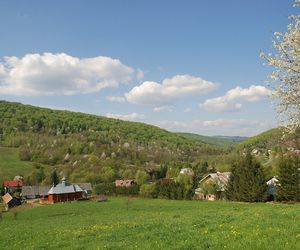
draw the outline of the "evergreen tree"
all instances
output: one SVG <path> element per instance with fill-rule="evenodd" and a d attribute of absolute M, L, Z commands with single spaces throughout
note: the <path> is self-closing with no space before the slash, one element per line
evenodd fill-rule
<path fill-rule="evenodd" d="M 51 175 L 51 182 L 55 187 L 59 182 L 59 178 L 57 174 L 56 170 L 54 170 Z"/>
<path fill-rule="evenodd" d="M 226 193 L 226 197 L 230 200 L 238 201 L 251 202 L 264 201 L 266 197 L 266 189 L 267 191 L 266 179 L 261 166 L 249 153 L 245 157 L 241 157 L 238 161 L 233 163 L 231 171 L 231 175 L 228 183 Z"/>
<path fill-rule="evenodd" d="M 282 158 L 279 164 L 279 174 L 278 179 L 280 184 L 277 187 L 277 200 L 282 201 L 299 201 L 300 199 L 300 176 L 299 172 L 300 164 L 300 157 L 284 157 L 286 158 Z"/>

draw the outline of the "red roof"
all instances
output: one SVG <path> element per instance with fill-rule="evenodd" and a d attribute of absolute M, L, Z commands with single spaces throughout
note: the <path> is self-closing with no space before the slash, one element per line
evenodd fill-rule
<path fill-rule="evenodd" d="M 4 181 L 3 185 L 6 187 L 19 187 L 23 186 L 23 181 L 18 181 L 10 180 L 8 181 Z"/>

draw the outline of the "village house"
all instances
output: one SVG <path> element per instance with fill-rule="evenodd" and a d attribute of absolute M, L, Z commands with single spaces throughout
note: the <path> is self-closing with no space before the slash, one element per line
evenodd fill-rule
<path fill-rule="evenodd" d="M 3 186 L 4 194 L 8 193 L 10 194 L 14 194 L 16 192 L 21 192 L 21 189 L 23 185 L 23 181 L 19 180 L 8 180 L 3 182 Z"/>
<path fill-rule="evenodd" d="M 66 178 L 65 177 L 62 179 L 62 183 L 55 185 L 57 186 L 52 186 L 50 190 L 48 192 L 48 202 L 50 203 L 63 202 L 68 201 L 72 201 L 80 199 L 83 197 L 83 192 L 82 188 L 78 187 L 80 186 L 76 184 L 71 184 L 67 182 Z"/>
<path fill-rule="evenodd" d="M 279 183 L 278 178 L 277 180 L 277 176 L 272 177 L 270 180 L 269 179 L 266 183 L 268 187 L 267 189 L 268 199 L 269 201 L 273 201 L 276 194 L 276 187 Z"/>
<path fill-rule="evenodd" d="M 199 188 L 196 189 L 194 198 L 196 199 L 203 200 L 216 200 L 223 199 L 226 186 L 229 180 L 231 172 L 217 172 L 215 173 L 211 173 L 207 175 L 199 181 Z"/>
<path fill-rule="evenodd" d="M 115 182 L 115 186 L 118 187 L 131 187 L 136 185 L 138 183 L 134 180 L 130 179 L 126 180 L 116 180 Z"/>

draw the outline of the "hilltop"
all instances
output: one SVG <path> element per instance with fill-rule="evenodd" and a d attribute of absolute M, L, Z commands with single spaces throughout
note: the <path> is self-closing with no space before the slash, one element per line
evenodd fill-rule
<path fill-rule="evenodd" d="M 253 150 L 255 149 L 266 150 L 276 150 L 283 149 L 281 150 L 295 149 L 299 149 L 300 137 L 300 133 L 298 130 L 296 133 L 290 134 L 284 134 L 284 129 L 282 128 L 275 128 L 270 130 L 269 130 L 255 136 L 251 137 L 248 138 L 239 144 L 237 148 L 240 149 L 245 148 Z"/>

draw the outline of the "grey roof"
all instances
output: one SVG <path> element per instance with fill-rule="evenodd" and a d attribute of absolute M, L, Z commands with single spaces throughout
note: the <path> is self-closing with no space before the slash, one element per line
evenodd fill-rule
<path fill-rule="evenodd" d="M 88 191 L 92 191 L 92 187 L 91 183 L 74 183 L 74 185 L 78 185 L 80 187 L 84 190 Z"/>
<path fill-rule="evenodd" d="M 271 186 L 269 185 L 276 186 L 277 185 L 279 181 L 278 182 L 277 176 L 275 176 L 273 177 L 265 183 L 269 186 Z"/>
<path fill-rule="evenodd" d="M 82 188 L 78 187 L 80 186 L 76 184 L 71 184 L 67 183 L 65 178 L 63 178 L 62 183 L 55 185 L 57 186 L 52 186 L 51 188 L 48 192 L 48 194 L 61 194 L 68 193 L 83 192 Z"/>
<path fill-rule="evenodd" d="M 229 180 L 231 173 L 232 172 L 218 172 L 216 173 L 211 173 L 206 176 L 202 179 L 200 180 L 200 184 L 207 179 L 210 178 L 215 182 L 216 182 L 219 188 L 218 188 L 219 190 L 217 191 L 225 191 L 225 188 Z"/>
<path fill-rule="evenodd" d="M 44 196 L 48 195 L 48 192 L 51 187 L 49 186 L 23 186 L 22 189 L 22 196 L 28 196 L 32 197 L 37 196 Z"/>

